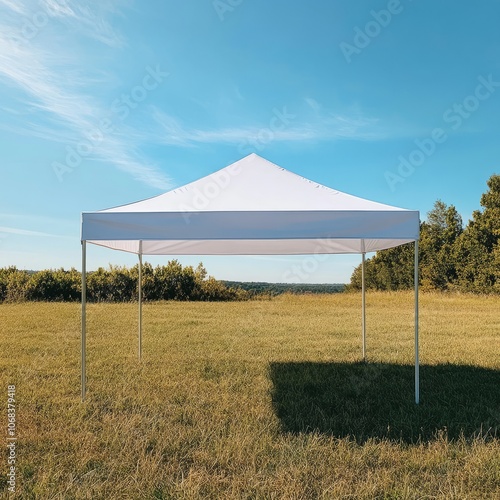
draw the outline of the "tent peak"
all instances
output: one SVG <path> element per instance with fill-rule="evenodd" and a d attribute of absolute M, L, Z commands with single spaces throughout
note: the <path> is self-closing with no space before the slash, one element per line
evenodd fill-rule
<path fill-rule="evenodd" d="M 324 185 L 288 170 L 256 153 L 252 152 L 239 160 L 219 170 L 212 175 L 226 170 L 236 172 L 242 169 L 254 171 L 255 175 L 257 174 L 257 170 L 262 170 L 265 174 L 265 168 L 272 170 L 272 169 L 283 174 L 283 181 L 284 179 L 284 175 L 295 178 L 296 181 L 304 182 L 318 189 L 323 189 L 328 191 L 332 194 L 338 194 L 339 191 Z"/>
<path fill-rule="evenodd" d="M 323 185 L 288 170 L 266 159 L 255 153 L 251 153 L 239 160 L 206 176 L 157 196 L 130 204 L 104 210 L 101 212 L 123 212 L 136 213 L 153 212 L 157 213 L 172 212 L 229 212 L 286 211 L 302 212 L 319 211 L 399 211 L 404 209 L 387 205 L 350 195 Z"/>

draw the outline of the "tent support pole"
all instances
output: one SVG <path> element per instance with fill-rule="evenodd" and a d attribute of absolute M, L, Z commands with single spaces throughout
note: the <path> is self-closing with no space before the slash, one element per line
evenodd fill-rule
<path fill-rule="evenodd" d="M 140 252 L 138 256 L 139 258 L 139 265 L 138 288 L 138 303 L 139 307 L 138 334 L 138 357 L 140 361 L 142 357 L 142 240 L 140 243 Z"/>
<path fill-rule="evenodd" d="M 419 284 L 418 282 L 419 278 L 419 273 L 418 266 L 419 258 L 418 254 L 419 250 L 418 239 L 415 242 L 415 262 L 414 267 L 415 301 L 415 403 L 419 404 L 420 397 L 419 376 L 419 300 L 418 302 Z"/>
<path fill-rule="evenodd" d="M 85 401 L 86 391 L 86 241 L 82 240 L 82 265 L 81 276 L 82 280 L 81 285 L 81 398 L 82 402 Z"/>
<path fill-rule="evenodd" d="M 365 251 L 362 254 L 362 355 L 363 361 L 366 361 L 366 306 L 365 273 Z"/>

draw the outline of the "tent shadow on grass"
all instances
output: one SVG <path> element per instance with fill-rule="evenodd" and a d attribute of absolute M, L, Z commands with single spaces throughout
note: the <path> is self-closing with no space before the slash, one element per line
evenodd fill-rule
<path fill-rule="evenodd" d="M 414 366 L 379 363 L 361 363 L 272 362 L 270 366 L 273 405 L 284 432 L 297 433 L 317 432 L 338 437 L 350 437 L 360 444 L 371 438 L 396 440 L 408 443 L 434 440 L 444 433 L 453 441 L 463 436 L 468 439 L 478 435 L 491 439 L 500 439 L 500 371 L 464 365 L 421 365 L 421 403 L 417 406 L 414 402 Z"/>

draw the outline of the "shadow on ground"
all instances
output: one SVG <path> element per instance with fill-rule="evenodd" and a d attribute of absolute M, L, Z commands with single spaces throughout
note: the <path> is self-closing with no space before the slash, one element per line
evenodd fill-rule
<path fill-rule="evenodd" d="M 420 406 L 414 403 L 414 366 L 378 363 L 347 363 L 275 362 L 270 364 L 270 376 L 273 386 L 272 400 L 275 412 L 280 420 L 283 431 L 292 433 L 317 432 L 340 437 L 351 437 L 361 444 L 370 438 L 392 439 L 409 443 L 434 440 L 443 433 L 454 441 L 463 435 L 467 439 L 480 435 L 489 439 L 500 439 L 500 371 L 475 367 L 449 364 L 432 366 L 423 365 L 420 369 L 421 399 Z"/>

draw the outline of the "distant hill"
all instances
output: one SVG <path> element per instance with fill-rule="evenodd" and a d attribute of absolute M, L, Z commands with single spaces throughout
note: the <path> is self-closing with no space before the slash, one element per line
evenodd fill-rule
<path fill-rule="evenodd" d="M 288 293 L 305 294 L 324 294 L 339 293 L 344 291 L 346 284 L 313 284 L 291 283 L 279 283 L 257 282 L 251 282 L 229 281 L 221 280 L 227 287 L 240 288 L 254 294 L 258 294 L 267 293 L 273 295 L 277 295 L 288 292 Z"/>

